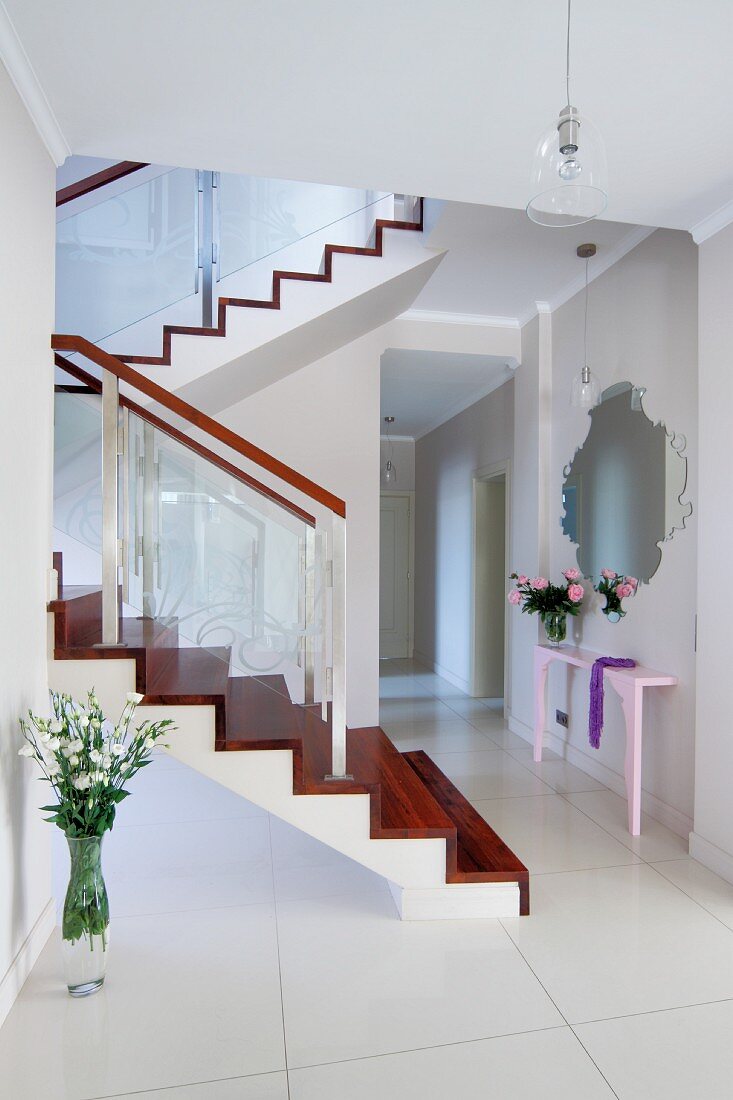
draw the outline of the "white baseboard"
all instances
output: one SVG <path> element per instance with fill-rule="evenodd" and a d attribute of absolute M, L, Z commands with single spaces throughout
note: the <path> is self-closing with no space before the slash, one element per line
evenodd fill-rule
<path fill-rule="evenodd" d="M 389 887 L 402 920 L 437 920 L 511 918 L 518 916 L 520 903 L 519 888 L 516 883 L 503 883 L 447 884 L 443 887 L 429 888 L 404 888 L 388 881 Z"/>
<path fill-rule="evenodd" d="M 574 766 L 602 783 L 621 797 L 626 798 L 625 777 L 570 745 L 560 737 L 551 731 L 545 730 L 542 743 Z M 647 791 L 642 790 L 642 811 L 661 823 L 687 841 L 693 826 L 692 818 L 666 803 Z M 526 723 L 510 714 L 508 720 L 509 729 L 527 741 L 530 745 L 534 745 L 534 732 Z"/>
<path fill-rule="evenodd" d="M 469 695 L 471 694 L 469 682 L 465 679 L 458 676 L 435 661 L 432 658 L 418 650 L 413 651 L 414 660 L 425 667 L 429 670 L 434 672 L 455 687 Z"/>
<path fill-rule="evenodd" d="M 733 855 L 719 848 L 692 830 L 689 837 L 690 854 L 693 858 L 730 883 L 733 883 Z"/>
<path fill-rule="evenodd" d="M 56 922 L 56 907 L 52 897 L 48 902 L 17 953 L 6 973 L 0 982 L 0 1026 L 6 1018 L 41 952 L 54 929 Z"/>

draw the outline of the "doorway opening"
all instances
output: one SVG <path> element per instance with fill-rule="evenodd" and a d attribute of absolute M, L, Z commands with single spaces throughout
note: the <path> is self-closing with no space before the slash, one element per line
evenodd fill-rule
<path fill-rule="evenodd" d="M 473 579 L 471 658 L 471 693 L 474 697 L 503 700 L 505 714 L 508 706 L 508 656 L 509 652 L 508 637 L 510 618 L 507 613 L 507 580 L 509 549 L 510 481 L 510 463 L 506 461 L 475 472 L 473 480 Z"/>

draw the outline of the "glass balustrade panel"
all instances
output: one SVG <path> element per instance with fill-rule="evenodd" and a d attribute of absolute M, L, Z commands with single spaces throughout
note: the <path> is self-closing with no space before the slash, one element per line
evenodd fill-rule
<path fill-rule="evenodd" d="M 321 702 L 324 692 L 324 670 L 332 664 L 330 625 L 331 593 L 326 581 L 327 529 L 316 528 L 133 412 L 120 410 L 125 452 L 119 464 L 120 585 L 123 597 L 122 614 L 175 622 L 180 646 L 201 646 L 228 663 L 232 675 L 262 677 L 296 703 Z M 63 553 L 65 584 L 99 585 L 102 577 L 102 397 L 93 393 L 57 392 L 55 397 L 53 549 Z"/>
<path fill-rule="evenodd" d="M 201 305 L 196 294 L 198 190 L 195 170 L 173 169 L 106 199 L 104 188 L 95 193 L 99 201 L 58 220 L 56 254 L 56 331 L 82 335 L 98 343 L 177 303 L 176 323 L 200 324 Z M 127 353 L 137 353 L 138 347 L 122 348 Z M 155 335 L 160 342 L 160 322 Z"/>
<path fill-rule="evenodd" d="M 373 228 L 375 217 L 384 215 L 373 210 L 389 193 L 317 184 L 220 173 L 218 186 L 220 246 L 218 276 L 220 280 L 267 257 L 273 257 L 298 241 L 303 241 L 322 230 L 331 229 L 332 243 L 365 245 Z M 324 241 L 315 240 L 313 255 L 303 252 L 304 270 L 318 271 Z M 273 269 L 279 266 L 276 259 L 269 267 Z M 364 218 L 355 218 L 361 211 Z"/>
<path fill-rule="evenodd" d="M 76 392 L 55 392 L 54 409 L 53 549 L 63 553 L 65 584 L 101 584 L 102 508 L 102 422 L 101 399 L 98 395 Z"/>
<path fill-rule="evenodd" d="M 311 701 L 317 694 L 324 647 L 322 633 L 324 591 L 317 551 L 320 543 L 311 527 L 177 440 L 130 414 L 128 437 L 127 527 L 130 533 L 126 560 L 128 605 L 157 620 L 175 620 L 181 644 L 205 647 L 230 660 L 233 675 L 283 678 L 293 702 Z"/>

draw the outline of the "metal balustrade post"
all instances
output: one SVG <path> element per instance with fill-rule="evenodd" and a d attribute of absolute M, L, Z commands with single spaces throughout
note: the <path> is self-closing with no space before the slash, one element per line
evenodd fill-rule
<path fill-rule="evenodd" d="M 211 171 L 200 170 L 198 174 L 199 207 L 199 225 L 197 230 L 199 255 L 198 262 L 201 279 L 202 303 L 202 325 L 206 328 L 214 328 L 215 318 L 214 287 L 216 282 L 217 244 L 215 240 L 215 208 L 216 174 Z"/>
<path fill-rule="evenodd" d="M 332 758 L 332 772 L 324 778 L 335 781 L 353 780 L 353 776 L 346 772 L 346 672 L 345 668 L 346 648 L 346 611 L 345 607 L 346 585 L 346 520 L 334 513 L 333 517 L 332 558 L 332 704 L 331 712 Z"/>
<path fill-rule="evenodd" d="M 304 610 L 304 632 L 302 649 L 304 666 L 304 703 L 308 705 L 315 703 L 315 664 L 316 642 L 315 630 L 316 618 L 316 565 L 315 561 L 316 533 L 312 527 L 306 527 L 303 543 L 303 588 Z"/>
<path fill-rule="evenodd" d="M 146 422 L 143 427 L 143 487 L 142 510 L 142 543 L 141 547 L 143 563 L 142 582 L 143 586 L 142 601 L 143 605 L 142 609 L 143 617 L 152 618 L 155 614 L 155 548 L 156 534 L 155 529 L 156 497 L 155 442 L 154 428 Z"/>
<path fill-rule="evenodd" d="M 331 688 L 330 680 L 331 674 L 331 668 L 328 662 L 328 652 L 330 613 L 329 601 L 330 597 L 330 569 L 328 551 L 329 541 L 327 531 L 318 531 L 316 537 L 318 570 L 320 589 L 321 628 L 320 641 L 320 666 L 321 718 L 324 723 L 328 721 L 328 704 Z"/>
<path fill-rule="evenodd" d="M 102 375 L 102 604 L 102 645 L 106 647 L 124 645 L 119 638 L 119 614 L 118 573 L 119 551 L 118 531 L 119 513 L 119 456 L 122 450 L 119 423 L 119 386 L 117 377 L 105 368 Z"/>

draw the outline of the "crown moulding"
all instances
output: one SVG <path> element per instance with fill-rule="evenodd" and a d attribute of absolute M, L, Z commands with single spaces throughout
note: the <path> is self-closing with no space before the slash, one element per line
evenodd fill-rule
<path fill-rule="evenodd" d="M 71 151 L 35 71 L 4 5 L 0 2 L 0 57 L 52 161 L 58 167 L 71 155 Z"/>

